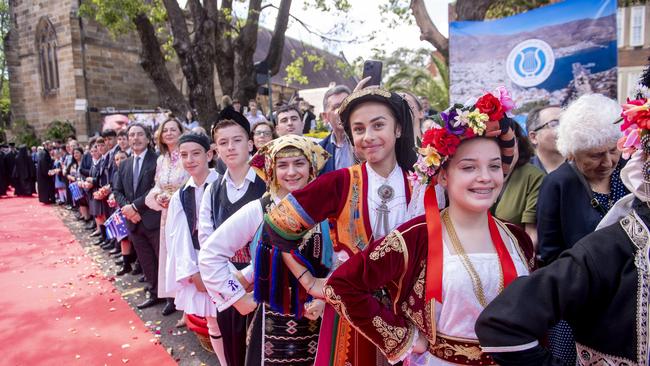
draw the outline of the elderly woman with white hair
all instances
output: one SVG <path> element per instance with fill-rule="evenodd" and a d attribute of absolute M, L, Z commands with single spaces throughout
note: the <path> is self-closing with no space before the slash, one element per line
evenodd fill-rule
<path fill-rule="evenodd" d="M 617 141 L 621 135 L 619 127 L 613 123 L 620 117 L 621 109 L 617 102 L 599 94 L 589 94 L 579 98 L 569 105 L 561 115 L 558 130 L 557 149 L 568 160 L 544 178 L 540 189 L 537 210 L 538 255 L 544 265 L 550 264 L 564 251 L 572 247 L 577 241 L 594 231 L 599 222 L 617 200 L 629 193 L 621 181 L 620 171 L 626 161 L 620 159 L 621 153 L 617 148 Z M 570 365 L 575 364 L 575 346 L 571 332 L 567 325 L 560 325 L 549 333 L 550 348 L 553 354 L 564 359 Z"/>

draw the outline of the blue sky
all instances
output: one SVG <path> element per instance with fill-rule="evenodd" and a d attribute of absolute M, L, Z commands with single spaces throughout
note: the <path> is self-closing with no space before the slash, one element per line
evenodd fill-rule
<path fill-rule="evenodd" d="M 508 34 L 517 33 L 523 30 L 532 30 L 538 27 L 565 23 L 581 19 L 590 18 L 594 19 L 616 13 L 616 0 L 568 0 L 563 2 L 546 6 L 507 18 L 494 21 L 478 22 L 471 21 L 453 22 L 449 24 L 450 31 L 459 33 L 470 32 L 473 34 L 498 34 L 503 35 Z"/>

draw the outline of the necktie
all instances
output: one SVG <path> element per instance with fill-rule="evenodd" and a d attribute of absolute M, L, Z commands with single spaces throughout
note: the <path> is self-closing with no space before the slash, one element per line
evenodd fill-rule
<path fill-rule="evenodd" d="M 133 188 L 134 196 L 137 189 L 140 171 L 140 160 L 141 158 L 142 157 L 138 156 L 135 158 L 134 165 L 133 184 Z"/>

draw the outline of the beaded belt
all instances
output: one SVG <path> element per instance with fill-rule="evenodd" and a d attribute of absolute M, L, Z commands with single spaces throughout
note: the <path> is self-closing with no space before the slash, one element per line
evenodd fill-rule
<path fill-rule="evenodd" d="M 435 344 L 429 346 L 429 352 L 433 355 L 448 362 L 463 365 L 497 365 L 488 354 L 483 353 L 477 340 L 452 337 L 437 333 Z"/>

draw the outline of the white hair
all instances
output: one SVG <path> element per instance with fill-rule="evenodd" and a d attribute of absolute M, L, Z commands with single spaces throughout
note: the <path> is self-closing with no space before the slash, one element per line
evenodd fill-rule
<path fill-rule="evenodd" d="M 622 135 L 619 125 L 613 123 L 620 117 L 621 107 L 617 102 L 601 94 L 588 94 L 580 97 L 569 105 L 560 116 L 557 134 L 557 150 L 566 158 L 577 152 L 605 146 L 615 143 Z"/>

